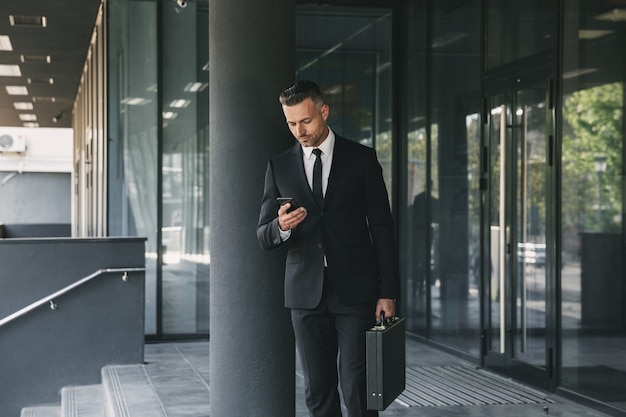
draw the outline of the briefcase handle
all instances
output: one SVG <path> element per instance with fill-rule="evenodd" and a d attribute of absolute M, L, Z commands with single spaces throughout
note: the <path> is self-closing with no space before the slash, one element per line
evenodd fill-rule
<path fill-rule="evenodd" d="M 381 311 L 380 316 L 380 322 L 375 325 L 373 329 L 378 330 L 384 330 L 386 327 L 391 325 L 396 321 L 400 319 L 401 318 L 397 316 L 393 316 L 386 320 L 385 319 L 385 315 L 384 311 Z"/>

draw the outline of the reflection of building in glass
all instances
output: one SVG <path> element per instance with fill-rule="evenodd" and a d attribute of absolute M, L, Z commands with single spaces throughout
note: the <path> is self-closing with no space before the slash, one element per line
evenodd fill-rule
<path fill-rule="evenodd" d="M 626 75 L 624 12 L 611 0 L 521 2 L 512 0 L 448 2 L 329 1 L 322 5 L 304 1 L 283 4 L 296 12 L 292 19 L 273 22 L 277 31 L 294 20 L 292 53 L 245 68 L 247 76 L 232 85 L 209 85 L 210 8 L 225 1 L 190 0 L 183 10 L 173 0 L 162 3 L 110 0 L 101 17 L 80 71 L 85 73 L 74 103 L 50 109 L 50 119 L 64 110 L 56 125 L 74 121 L 74 148 L 63 161 L 40 155 L 29 136 L 24 153 L 19 141 L 9 142 L 12 129 L 0 129 L 0 222 L 61 219 L 71 223 L 75 236 L 146 236 L 146 336 L 156 339 L 208 337 L 209 325 L 210 232 L 225 229 L 232 232 L 220 247 L 250 236 L 245 221 L 219 224 L 230 213 L 210 213 L 209 204 L 235 195 L 247 222 L 258 203 L 253 192 L 240 196 L 241 190 L 262 176 L 253 156 L 243 157 L 260 142 L 264 148 L 284 146 L 266 130 L 281 123 L 277 100 L 255 76 L 270 67 L 293 77 L 314 79 L 323 87 L 332 110 L 329 125 L 337 132 L 377 149 L 396 218 L 405 293 L 400 301 L 410 334 L 451 350 L 478 365 L 551 391 L 562 389 L 623 412 L 626 401 L 626 285 L 624 281 L 624 90 Z M 247 134 L 209 137 L 212 128 L 229 120 L 210 120 L 211 111 L 246 109 L 262 115 L 274 103 L 278 113 L 246 126 Z M 254 49 L 215 47 L 212 52 L 230 51 L 236 59 L 283 41 L 242 31 L 241 36 L 255 38 Z M 4 105 L 5 93 L 0 118 L 31 106 L 34 113 L 53 104 L 38 95 Z M 248 143 L 226 155 L 219 153 L 226 145 L 234 147 L 243 136 Z M 231 177 L 218 170 L 220 164 L 238 168 Z M 213 264 L 232 265 L 242 260 L 213 259 Z M 215 187 L 230 181 L 234 184 L 225 194 Z M 228 99 L 218 100 L 220 89 L 228 88 Z M 226 61 L 211 60 L 211 73 Z M 243 289 L 256 282 L 246 274 Z M 225 75 L 241 69 L 219 67 Z M 2 51 L 0 63 L 14 51 Z M 2 31 L 0 45 L 8 45 Z"/>

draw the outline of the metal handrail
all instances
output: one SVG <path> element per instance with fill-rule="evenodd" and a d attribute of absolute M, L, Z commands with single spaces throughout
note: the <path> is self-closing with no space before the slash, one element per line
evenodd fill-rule
<path fill-rule="evenodd" d="M 145 267 L 137 267 L 135 268 L 107 268 L 98 270 L 91 274 L 39 300 L 32 303 L 31 304 L 0 320 L 0 327 L 1 327 L 12 321 L 29 313 L 44 304 L 49 303 L 52 310 L 56 309 L 56 304 L 52 301 L 75 288 L 80 286 L 103 274 L 121 272 L 123 272 L 122 280 L 127 281 L 129 272 L 145 272 Z"/>

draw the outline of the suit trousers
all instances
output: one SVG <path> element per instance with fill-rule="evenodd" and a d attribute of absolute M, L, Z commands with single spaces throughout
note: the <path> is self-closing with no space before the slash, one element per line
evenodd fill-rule
<path fill-rule="evenodd" d="M 342 417 L 340 397 L 338 390 L 339 385 L 349 417 L 377 417 L 379 412 L 367 410 L 366 374 L 365 363 L 365 332 L 375 325 L 375 301 L 354 305 L 346 305 L 341 302 L 326 278 L 321 303 L 315 309 L 291 309 L 291 315 L 296 343 L 303 369 L 306 401 L 310 417 Z"/>

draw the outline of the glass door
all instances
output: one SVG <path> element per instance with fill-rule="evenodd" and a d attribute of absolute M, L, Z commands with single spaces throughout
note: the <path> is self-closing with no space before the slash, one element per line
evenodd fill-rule
<path fill-rule="evenodd" d="M 551 171 L 550 154 L 552 131 L 552 106 L 550 102 L 550 81 L 539 72 L 486 83 L 485 155 L 487 232 L 485 236 L 487 257 L 483 271 L 484 286 L 485 326 L 483 353 L 485 365 L 507 375 L 524 380 L 535 385 L 548 387 L 551 383 L 554 365 L 551 333 L 555 333 L 554 318 L 547 307 L 555 303 L 547 302 L 553 293 L 549 271 L 548 252 L 548 219 L 552 204 L 550 180 Z"/>

